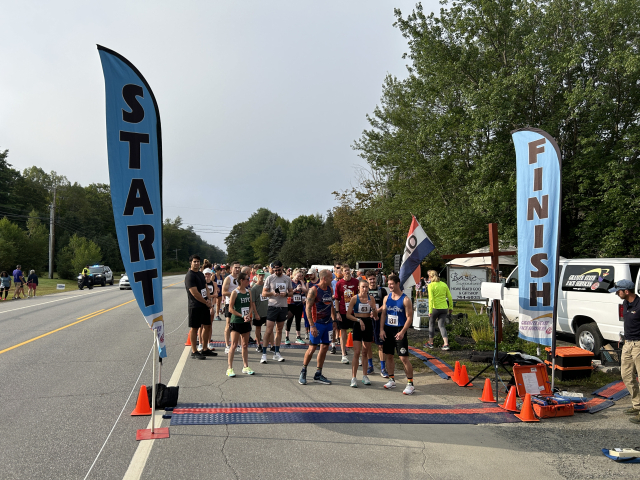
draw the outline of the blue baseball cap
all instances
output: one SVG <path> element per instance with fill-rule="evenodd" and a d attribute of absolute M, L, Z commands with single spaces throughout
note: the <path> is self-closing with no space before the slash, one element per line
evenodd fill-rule
<path fill-rule="evenodd" d="M 634 284 L 631 280 L 624 279 L 615 283 L 613 288 L 609 289 L 610 294 L 611 293 L 615 293 L 621 290 L 628 290 L 633 292 L 634 290 Z"/>

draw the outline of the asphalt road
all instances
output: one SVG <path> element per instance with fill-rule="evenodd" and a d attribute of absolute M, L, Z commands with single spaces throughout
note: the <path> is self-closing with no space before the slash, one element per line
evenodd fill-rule
<path fill-rule="evenodd" d="M 0 303 L 0 371 L 3 420 L 0 424 L 0 478 L 82 479 L 87 475 L 124 406 L 124 412 L 91 471 L 88 478 L 236 478 L 240 479 L 327 478 L 428 478 L 441 479 L 636 478 L 638 465 L 618 465 L 601 455 L 600 448 L 637 446 L 638 430 L 621 412 L 628 407 L 628 398 L 596 415 L 585 414 L 533 424 L 473 425 L 302 424 L 203 426 L 172 426 L 170 439 L 136 443 L 135 430 L 148 427 L 149 417 L 131 417 L 140 384 L 151 384 L 151 365 L 148 361 L 139 382 L 135 384 L 150 351 L 152 336 L 130 292 L 114 286 Z M 350 368 L 339 363 L 340 356 L 329 355 L 323 373 L 335 383 L 330 386 L 311 383 L 302 387 L 297 381 L 304 350 L 284 349 L 285 363 L 258 364 L 259 354 L 250 348 L 250 364 L 257 375 L 242 376 L 240 359 L 236 359 L 236 378 L 227 378 L 225 355 L 201 361 L 186 359 L 186 296 L 181 276 L 164 278 L 164 302 L 168 358 L 163 364 L 162 381 L 167 384 L 172 376 L 180 387 L 180 403 L 245 402 L 333 402 L 423 404 L 476 403 L 481 389 L 462 389 L 430 372 L 416 376 L 416 395 L 402 396 L 403 376 L 398 374 L 399 389 L 387 392 L 379 375 L 372 376 L 372 387 L 349 388 Z M 223 322 L 214 322 L 214 338 L 222 340 Z M 127 403 L 132 388 L 136 391 Z"/>

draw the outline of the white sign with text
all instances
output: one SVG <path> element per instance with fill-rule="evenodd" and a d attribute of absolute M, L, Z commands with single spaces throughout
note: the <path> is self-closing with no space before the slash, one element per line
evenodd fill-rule
<path fill-rule="evenodd" d="M 484 268 L 450 268 L 448 270 L 449 282 L 448 284 L 453 300 L 484 300 L 481 294 L 481 284 L 487 281 L 487 274 L 488 270 Z"/>

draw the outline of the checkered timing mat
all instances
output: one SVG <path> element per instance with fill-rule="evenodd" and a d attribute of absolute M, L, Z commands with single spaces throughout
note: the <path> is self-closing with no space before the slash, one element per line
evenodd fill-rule
<path fill-rule="evenodd" d="M 287 345 L 283 342 L 280 346 L 281 349 L 308 349 L 309 345 L 307 344 L 298 344 L 292 343 L 291 345 Z M 214 348 L 225 348 L 225 343 L 221 341 L 215 341 L 211 343 Z M 254 349 L 258 345 L 255 343 L 249 343 L 249 349 Z"/>
<path fill-rule="evenodd" d="M 494 404 L 430 405 L 361 404 L 345 403 L 215 403 L 213 404 L 185 404 L 175 407 L 171 413 L 171 425 L 277 424 L 282 423 L 385 423 L 408 424 L 488 424 L 521 422 L 512 413 L 506 412 Z"/>
<path fill-rule="evenodd" d="M 423 361 L 423 363 L 442 378 L 447 380 L 453 376 L 453 368 L 445 362 L 422 350 L 411 346 L 409 346 L 409 353 L 410 353 Z"/>
<path fill-rule="evenodd" d="M 591 393 L 594 395 L 597 395 L 604 398 L 617 401 L 630 394 L 627 389 L 622 380 L 620 380 L 606 385 L 603 387 Z"/>

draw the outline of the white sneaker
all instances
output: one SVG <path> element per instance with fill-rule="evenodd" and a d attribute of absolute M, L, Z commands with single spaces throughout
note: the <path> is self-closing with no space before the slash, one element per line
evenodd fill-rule
<path fill-rule="evenodd" d="M 371 385 L 371 383 L 369 379 L 368 380 L 368 376 L 364 375 L 363 374 L 362 383 L 365 385 Z"/>
<path fill-rule="evenodd" d="M 357 380 L 354 376 L 351 380 L 350 387 L 356 388 L 358 387 L 357 382 Z"/>
<path fill-rule="evenodd" d="M 273 357 L 273 360 L 275 360 L 279 362 L 283 362 L 286 360 L 281 356 L 280 352 L 276 352 Z"/>
<path fill-rule="evenodd" d="M 197 350 L 200 352 L 203 350 L 203 346 L 200 344 L 198 344 Z"/>
<path fill-rule="evenodd" d="M 363 359 L 359 358 L 358 365 L 361 366 L 362 366 L 362 360 Z"/>
<path fill-rule="evenodd" d="M 349 364 L 349 360 L 347 356 L 343 356 L 341 360 L 341 363 L 344 364 Z"/>
<path fill-rule="evenodd" d="M 227 347 L 229 346 L 225 347 L 225 354 L 228 354 L 229 352 L 229 347 Z"/>
<path fill-rule="evenodd" d="M 390 379 L 384 386 L 385 389 L 391 389 L 396 388 L 396 383 L 395 381 Z"/>
<path fill-rule="evenodd" d="M 240 346 L 238 345 L 236 349 L 236 353 L 241 353 L 241 351 L 242 351 Z"/>
<path fill-rule="evenodd" d="M 266 364 L 267 362 L 267 356 L 266 354 L 262 354 L 260 362 L 262 364 Z"/>
<path fill-rule="evenodd" d="M 410 395 L 414 393 L 415 389 L 413 385 L 409 384 L 407 384 L 407 385 L 403 391 L 403 394 L 408 395 Z"/>

